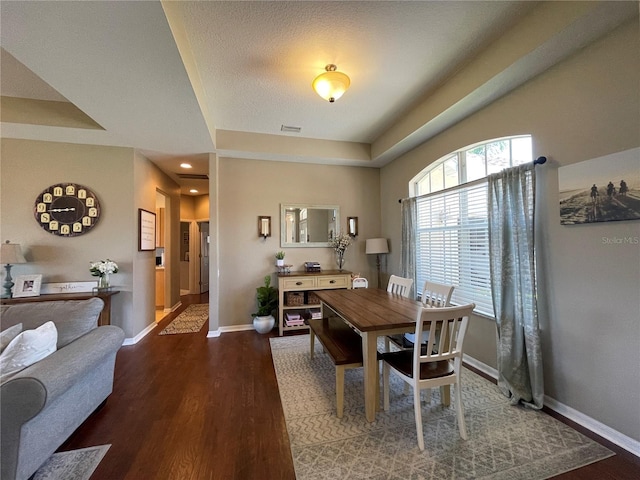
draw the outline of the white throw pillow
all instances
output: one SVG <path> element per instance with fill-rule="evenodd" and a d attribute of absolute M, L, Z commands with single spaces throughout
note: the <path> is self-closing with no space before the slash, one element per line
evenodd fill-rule
<path fill-rule="evenodd" d="M 15 337 L 22 332 L 22 327 L 23 329 L 22 323 L 18 324 L 8 328 L 0 333 L 0 352 L 1 354 L 4 350 Z"/>
<path fill-rule="evenodd" d="M 14 338 L 0 355 L 0 383 L 4 383 L 17 373 L 51 354 L 56 351 L 57 335 L 57 330 L 54 323 L 50 321 L 33 330 L 27 330 L 19 334 Z"/>

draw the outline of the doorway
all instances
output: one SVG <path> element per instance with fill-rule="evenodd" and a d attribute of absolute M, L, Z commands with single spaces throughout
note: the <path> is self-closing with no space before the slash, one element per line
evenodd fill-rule
<path fill-rule="evenodd" d="M 199 293 L 204 293 L 209 291 L 209 256 L 210 246 L 209 221 L 198 222 L 198 227 L 200 239 L 200 279 L 199 283 L 200 287 Z"/>
<path fill-rule="evenodd" d="M 156 260 L 155 285 L 155 299 L 156 321 L 162 318 L 170 309 L 170 276 L 171 266 L 169 261 L 170 257 L 169 250 L 170 246 L 167 233 L 170 229 L 169 214 L 171 206 L 169 197 L 161 191 L 156 190 L 156 200 L 155 204 L 156 216 L 156 246 L 155 253 Z"/>
<path fill-rule="evenodd" d="M 189 270 L 190 256 L 190 222 L 182 221 L 180 223 L 180 290 L 180 296 L 191 293 Z"/>

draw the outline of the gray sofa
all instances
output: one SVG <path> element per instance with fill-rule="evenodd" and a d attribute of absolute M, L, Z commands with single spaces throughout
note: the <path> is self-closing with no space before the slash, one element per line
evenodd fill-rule
<path fill-rule="evenodd" d="M 124 341 L 124 332 L 117 326 L 97 326 L 98 317 L 104 305 L 100 297 L 87 300 L 24 303 L 7 306 L 3 305 L 0 311 L 0 331 L 19 323 L 23 323 L 23 331 L 33 329 L 50 320 L 55 323 L 58 333 L 57 350 L 47 357 L 21 371 L 0 386 L 0 442 L 1 466 L 0 477 L 4 480 L 26 480 L 32 475 L 112 392 L 116 354 Z"/>

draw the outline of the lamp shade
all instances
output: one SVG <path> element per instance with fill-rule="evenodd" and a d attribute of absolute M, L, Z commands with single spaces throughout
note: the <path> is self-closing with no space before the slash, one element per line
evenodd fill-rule
<path fill-rule="evenodd" d="M 346 74 L 337 71 L 336 65 L 330 64 L 325 67 L 326 72 L 321 74 L 315 78 L 312 84 L 313 88 L 319 96 L 332 103 L 339 99 L 350 86 L 350 79 Z"/>
<path fill-rule="evenodd" d="M 27 263 L 25 258 L 22 253 L 21 248 L 19 244 L 12 244 L 8 240 L 0 246 L 0 260 L 1 264 L 8 264 L 10 265 L 22 263 Z"/>
<path fill-rule="evenodd" d="M 366 239 L 366 254 L 378 254 L 389 253 L 387 238 L 375 238 L 371 239 Z"/>

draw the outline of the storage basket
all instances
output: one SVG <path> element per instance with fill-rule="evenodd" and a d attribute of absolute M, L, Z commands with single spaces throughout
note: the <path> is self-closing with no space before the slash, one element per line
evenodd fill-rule
<path fill-rule="evenodd" d="M 308 292 L 308 299 L 307 303 L 310 305 L 316 305 L 321 303 L 321 302 L 318 296 L 313 292 Z"/>
<path fill-rule="evenodd" d="M 304 292 L 285 292 L 285 302 L 287 306 L 296 306 L 303 305 L 304 303 Z"/>

